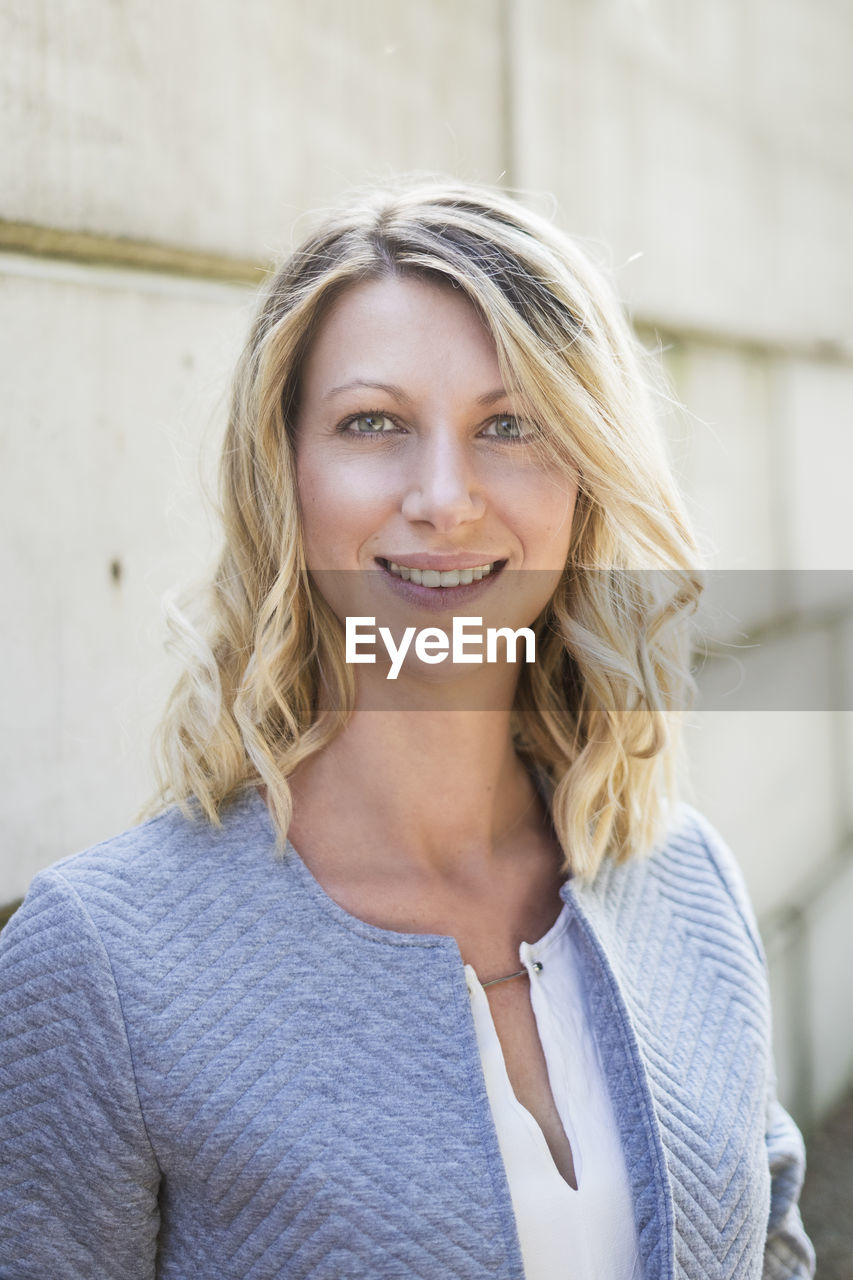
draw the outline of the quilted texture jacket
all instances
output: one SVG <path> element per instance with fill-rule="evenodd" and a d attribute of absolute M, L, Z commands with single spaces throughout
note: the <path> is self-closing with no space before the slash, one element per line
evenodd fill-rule
<path fill-rule="evenodd" d="M 0 1275 L 7 1280 L 273 1280 L 523 1279 L 512 1208 L 485 1089 L 460 954 L 452 938 L 391 933 L 354 919 L 327 896 L 292 849 L 277 856 L 267 810 L 253 793 L 231 807 L 220 830 L 171 812 L 38 875 L 24 904 L 0 937 Z M 800 1134 L 774 1100 L 765 976 L 760 946 L 731 857 L 701 817 L 685 809 L 665 844 L 650 859 L 604 869 L 592 885 L 563 888 L 579 943 L 592 1013 L 627 1158 L 645 1280 L 807 1277 L 814 1265 L 796 1205 L 804 1161 Z"/>

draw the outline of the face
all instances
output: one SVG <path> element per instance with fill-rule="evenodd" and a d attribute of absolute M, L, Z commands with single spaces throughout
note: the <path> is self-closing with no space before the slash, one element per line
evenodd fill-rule
<path fill-rule="evenodd" d="M 532 427 L 517 416 L 504 388 L 494 342 L 470 301 L 454 288 L 409 277 L 386 277 L 351 286 L 326 313 L 304 361 L 294 439 L 306 564 L 338 617 L 365 615 L 421 627 L 446 624 L 451 614 L 495 615 L 498 625 L 530 625 L 551 597 L 567 560 L 577 480 L 545 462 L 531 445 Z"/>

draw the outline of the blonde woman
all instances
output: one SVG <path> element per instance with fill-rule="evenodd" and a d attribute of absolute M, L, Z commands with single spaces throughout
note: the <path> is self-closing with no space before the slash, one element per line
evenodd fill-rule
<path fill-rule="evenodd" d="M 4 1277 L 129 1278 L 511 1277 L 515 1280 L 806 1277 L 814 1265 L 796 1207 L 803 1157 L 800 1135 L 774 1099 L 766 978 L 756 928 L 731 857 L 700 815 L 676 803 L 677 712 L 689 692 L 686 627 L 700 590 L 695 547 L 657 436 L 645 361 L 605 280 L 570 240 L 507 196 L 450 183 L 373 191 L 326 220 L 270 279 L 237 376 L 222 463 L 223 555 L 198 629 L 176 614 L 173 631 L 186 665 L 162 728 L 163 811 L 142 826 L 41 873 L 1 941 L 0 1269 Z"/>

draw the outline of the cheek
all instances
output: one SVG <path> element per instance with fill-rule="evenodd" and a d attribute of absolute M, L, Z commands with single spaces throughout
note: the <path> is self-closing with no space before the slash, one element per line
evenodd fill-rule
<path fill-rule="evenodd" d="M 297 466 L 297 479 L 303 540 L 308 567 L 329 567 L 334 564 L 347 568 L 362 545 L 375 529 L 380 508 L 378 497 L 352 465 L 337 465 L 320 457 L 314 458 L 309 455 L 303 458 Z"/>
<path fill-rule="evenodd" d="M 309 567 L 317 562 L 319 553 L 328 542 L 330 534 L 334 529 L 334 511 L 330 497 L 329 489 L 323 469 L 313 464 L 310 457 L 297 462 L 297 482 L 303 542 Z"/>
<path fill-rule="evenodd" d="M 563 551 L 568 551 L 577 496 L 577 487 L 574 483 L 567 485 L 563 483 L 562 487 L 558 484 L 539 485 L 528 495 L 529 533 L 531 539 L 540 539 Z"/>

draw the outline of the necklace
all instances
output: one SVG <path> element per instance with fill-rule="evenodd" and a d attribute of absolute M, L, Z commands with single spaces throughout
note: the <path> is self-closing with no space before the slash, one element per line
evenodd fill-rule
<path fill-rule="evenodd" d="M 527 975 L 528 971 L 525 967 L 503 977 L 496 978 L 485 982 L 481 982 L 481 986 L 485 989 L 487 987 L 508 981 L 512 979 Z M 538 961 L 533 961 L 532 966 L 533 970 L 538 973 L 542 971 L 543 967 L 542 963 Z"/>

